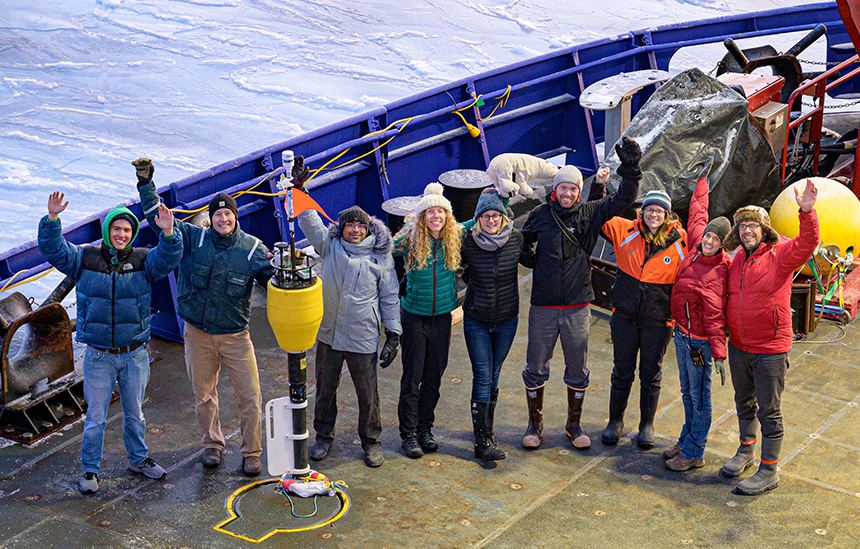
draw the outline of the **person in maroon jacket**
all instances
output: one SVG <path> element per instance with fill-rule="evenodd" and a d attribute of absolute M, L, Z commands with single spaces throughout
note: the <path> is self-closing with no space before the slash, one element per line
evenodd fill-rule
<path fill-rule="evenodd" d="M 762 443 L 760 467 L 754 475 L 738 483 L 737 490 L 740 494 L 756 495 L 777 487 L 779 480 L 777 467 L 783 436 L 783 421 L 781 399 L 793 336 L 790 303 L 793 273 L 809 259 L 819 242 L 819 227 L 814 205 L 817 198 L 817 190 L 813 182 L 808 179 L 802 194 L 799 185 L 795 185 L 795 198 L 799 206 L 799 235 L 792 239 L 781 238 L 771 226 L 768 214 L 759 206 L 745 206 L 734 214 L 734 226 L 724 246 L 728 251 L 741 244 L 729 268 L 727 318 L 729 333 L 728 355 L 738 417 L 741 443 L 737 453 L 721 469 L 722 474 L 731 478 L 737 477 L 753 464 L 757 429 L 756 418 L 761 427 Z"/>
<path fill-rule="evenodd" d="M 683 471 L 704 466 L 704 450 L 712 418 L 711 389 L 711 368 L 713 364 L 720 373 L 723 386 L 725 382 L 726 338 L 725 332 L 726 324 L 727 279 L 730 260 L 728 254 L 720 248 L 731 230 L 731 223 L 723 216 L 707 222 L 709 185 L 706 175 L 698 179 L 691 202 L 687 229 L 690 252 L 681 263 L 671 294 L 671 312 L 676 323 L 674 337 L 685 420 L 677 444 L 663 452 L 667 468 L 674 471 Z"/>

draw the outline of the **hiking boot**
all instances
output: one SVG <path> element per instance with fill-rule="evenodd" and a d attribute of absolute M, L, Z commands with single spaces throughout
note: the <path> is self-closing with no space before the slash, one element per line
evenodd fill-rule
<path fill-rule="evenodd" d="M 325 458 L 331 448 L 332 442 L 325 440 L 317 440 L 312 446 L 309 452 L 310 459 L 315 461 L 319 461 Z"/>
<path fill-rule="evenodd" d="M 705 463 L 704 458 L 696 460 L 687 458 L 680 454 L 678 454 L 665 462 L 666 468 L 676 472 L 686 471 L 693 468 L 699 468 L 703 467 Z"/>
<path fill-rule="evenodd" d="M 738 483 L 736 487 L 739 493 L 745 495 L 758 495 L 777 487 L 779 482 L 778 467 L 779 455 L 781 448 L 782 438 L 776 439 L 771 439 L 762 437 L 762 450 L 760 464 L 758 471 L 752 476 Z"/>
<path fill-rule="evenodd" d="M 591 440 L 582 428 L 580 422 L 584 398 L 584 391 L 574 389 L 567 387 L 568 401 L 568 417 L 565 428 L 565 431 L 575 449 L 585 450 L 590 448 Z"/>
<path fill-rule="evenodd" d="M 676 443 L 674 446 L 663 451 L 662 454 L 663 458 L 668 460 L 673 458 L 679 455 L 682 449 L 680 445 Z"/>
<path fill-rule="evenodd" d="M 365 451 L 365 456 L 364 461 L 367 466 L 373 468 L 380 467 L 384 462 L 384 456 L 381 448 L 381 444 L 377 443 L 369 446 Z"/>
<path fill-rule="evenodd" d="M 99 488 L 98 479 L 98 474 L 90 472 L 86 472 L 79 481 L 78 487 L 80 492 L 85 494 L 97 492 Z"/>
<path fill-rule="evenodd" d="M 522 446 L 525 448 L 536 448 L 540 446 L 543 429 L 542 414 L 544 386 L 534 389 L 526 389 L 528 410 L 528 425 L 522 440 Z"/>
<path fill-rule="evenodd" d="M 409 434 L 404 437 L 401 444 L 406 456 L 413 459 L 421 458 L 424 454 L 422 449 L 415 434 Z"/>
<path fill-rule="evenodd" d="M 630 389 L 623 390 L 612 387 L 610 391 L 609 414 L 609 421 L 601 436 L 601 440 L 603 444 L 612 446 L 617 445 L 623 432 L 624 426 L 624 416 L 630 391 Z"/>
<path fill-rule="evenodd" d="M 248 456 L 243 458 L 243 471 L 246 476 L 252 477 L 257 476 L 261 473 L 262 469 L 262 464 L 260 458 L 257 456 Z"/>
<path fill-rule="evenodd" d="M 221 450 L 217 448 L 205 448 L 203 452 L 201 457 L 201 461 L 204 467 L 208 468 L 212 468 L 220 466 L 221 461 Z"/>
<path fill-rule="evenodd" d="M 150 479 L 159 479 L 165 476 L 166 473 L 164 469 L 151 459 L 148 457 L 139 463 L 129 465 L 129 469 L 134 472 L 143 474 Z"/>
<path fill-rule="evenodd" d="M 432 434 L 430 431 L 424 431 L 417 434 L 417 439 L 420 446 L 424 453 L 429 453 L 437 451 L 439 447 Z"/>
<path fill-rule="evenodd" d="M 637 446 L 641 449 L 651 449 L 655 444 L 654 424 L 653 424 L 659 401 L 660 389 L 653 390 L 644 388 L 640 392 L 640 421 L 637 438 Z"/>

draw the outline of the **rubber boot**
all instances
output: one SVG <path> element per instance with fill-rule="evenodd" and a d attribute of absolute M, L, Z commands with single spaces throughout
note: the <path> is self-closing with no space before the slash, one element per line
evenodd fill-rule
<path fill-rule="evenodd" d="M 655 390 L 643 388 L 640 392 L 640 421 L 637 438 L 637 446 L 641 449 L 649 449 L 653 447 L 655 443 L 654 425 L 653 424 L 658 405 L 660 393 L 660 388 Z"/>
<path fill-rule="evenodd" d="M 526 389 L 529 419 L 529 424 L 522 440 L 522 446 L 525 448 L 536 448 L 540 446 L 543 429 L 542 414 L 544 387 L 538 387 L 537 389 Z"/>
<path fill-rule="evenodd" d="M 565 427 L 565 431 L 575 449 L 585 450 L 590 448 L 591 440 L 582 428 L 580 422 L 581 417 L 585 391 L 574 389 L 567 387 L 568 405 L 568 419 Z"/>
<path fill-rule="evenodd" d="M 723 475 L 729 478 L 735 478 L 739 476 L 754 463 L 754 456 L 757 428 L 757 419 L 745 420 L 739 418 L 740 440 L 740 444 L 736 453 L 720 470 Z"/>
<path fill-rule="evenodd" d="M 490 403 L 472 400 L 471 405 L 472 420 L 475 439 L 475 457 L 484 461 L 494 461 L 501 460 L 506 458 L 506 453 L 497 448 L 495 440 L 492 434 L 492 426 L 490 422 Z"/>
<path fill-rule="evenodd" d="M 494 437 L 494 423 L 495 411 L 498 399 L 499 394 L 499 390 L 497 388 L 495 391 L 491 392 L 489 406 L 489 435 Z"/>
<path fill-rule="evenodd" d="M 779 482 L 778 469 L 778 464 L 782 441 L 782 438 L 772 439 L 762 437 L 762 447 L 761 462 L 758 470 L 753 476 L 741 481 L 737 485 L 737 490 L 740 494 L 747 495 L 758 495 L 777 487 Z"/>
<path fill-rule="evenodd" d="M 610 392 L 609 413 L 609 421 L 601 437 L 602 444 L 611 445 L 617 445 L 621 436 L 624 426 L 623 418 L 627 405 L 630 389 L 623 390 L 612 387 Z"/>

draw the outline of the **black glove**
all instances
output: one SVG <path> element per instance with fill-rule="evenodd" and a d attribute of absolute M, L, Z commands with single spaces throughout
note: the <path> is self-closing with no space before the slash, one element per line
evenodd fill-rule
<path fill-rule="evenodd" d="M 637 142 L 628 136 L 624 136 L 620 144 L 616 142 L 615 151 L 619 158 L 621 165 L 616 171 L 620 177 L 639 180 L 642 175 L 639 165 L 642 155 L 641 150 Z"/>
<path fill-rule="evenodd" d="M 152 182 L 154 171 L 154 167 L 150 158 L 139 158 L 131 162 L 136 169 L 136 173 L 138 180 L 138 186 Z"/>
<path fill-rule="evenodd" d="M 308 178 L 309 170 L 307 166 L 305 166 L 303 156 L 294 157 L 294 162 L 291 171 L 292 182 L 295 189 L 300 190 L 306 193 L 308 192 L 304 188 L 304 184 Z"/>
<path fill-rule="evenodd" d="M 721 379 L 721 385 L 725 386 L 726 378 L 726 370 L 725 365 L 723 360 L 714 360 L 715 369 L 720 373 Z"/>
<path fill-rule="evenodd" d="M 380 367 L 383 369 L 387 368 L 393 361 L 397 355 L 399 344 L 399 335 L 391 331 L 387 330 L 385 331 L 386 339 L 380 357 Z"/>
<path fill-rule="evenodd" d="M 703 177 L 707 178 L 712 167 L 713 163 L 713 158 L 708 158 L 706 161 L 697 177 L 697 180 L 703 178 Z"/>

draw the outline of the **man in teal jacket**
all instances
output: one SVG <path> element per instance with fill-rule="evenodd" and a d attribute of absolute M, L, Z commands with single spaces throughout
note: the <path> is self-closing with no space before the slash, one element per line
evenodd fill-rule
<path fill-rule="evenodd" d="M 81 457 L 83 475 L 79 482 L 80 492 L 93 493 L 99 489 L 98 480 L 108 410 L 114 386 L 118 383 L 123 416 L 123 435 L 130 469 L 153 479 L 163 478 L 165 470 L 149 457 L 145 439 L 146 422 L 141 408 L 150 373 L 149 358 L 145 344 L 150 338 L 151 283 L 168 275 L 179 263 L 182 248 L 181 235 L 174 231 L 172 212 L 162 206 L 153 221 L 161 231 L 158 245 L 155 249 L 131 247 L 138 231 L 138 220 L 126 207 L 116 207 L 109 212 L 102 226 L 103 241 L 100 246 L 80 246 L 69 243 L 62 237 L 62 225 L 58 216 L 68 205 L 63 193 L 54 192 L 49 196 L 48 213 L 39 224 L 38 249 L 55 269 L 75 280 L 77 307 L 76 340 L 87 345 L 83 360 L 84 394 L 88 405 L 82 438 Z"/>
<path fill-rule="evenodd" d="M 242 440 L 240 451 L 243 457 L 243 472 L 249 476 L 257 476 L 262 470 L 261 410 L 262 402 L 257 364 L 249 332 L 252 287 L 255 279 L 265 285 L 272 274 L 269 251 L 260 240 L 243 232 L 239 227 L 236 200 L 220 192 L 209 202 L 210 227 L 200 227 L 176 220 L 175 224 L 183 239 L 183 253 L 178 273 L 177 313 L 185 321 L 184 332 L 186 367 L 195 397 L 195 408 L 199 425 L 203 433 L 202 463 L 206 467 L 218 467 L 225 442 L 220 423 L 217 384 L 221 360 L 229 371 L 239 412 Z M 138 187 L 144 212 L 149 220 L 161 203 L 151 178 L 155 169 L 150 159 L 142 158 L 133 162 L 137 170 Z"/>

